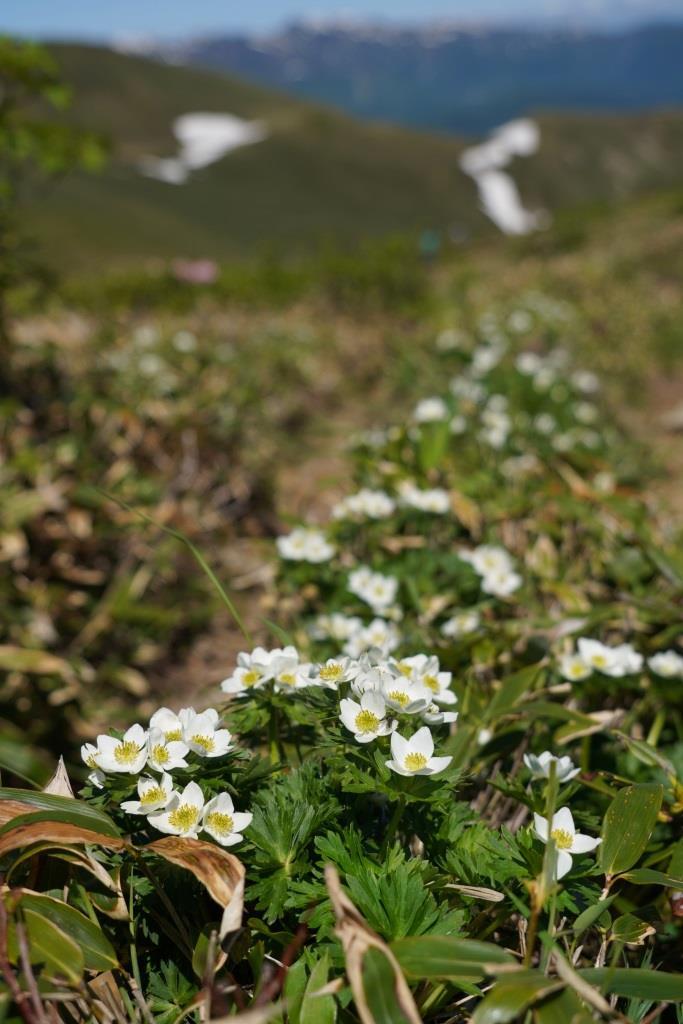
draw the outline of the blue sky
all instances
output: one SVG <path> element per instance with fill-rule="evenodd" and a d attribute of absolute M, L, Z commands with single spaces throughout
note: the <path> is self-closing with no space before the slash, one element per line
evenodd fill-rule
<path fill-rule="evenodd" d="M 681 8 L 681 0 L 531 0 L 340 0 L 257 0 L 249 4 L 240 0 L 80 0 L 0 0 L 0 31 L 42 37 L 96 39 L 142 35 L 173 36 L 231 30 L 266 30 L 298 17 L 347 15 L 354 17 L 390 19 L 396 21 L 417 21 L 435 17 L 507 20 L 565 14 L 593 22 L 601 17 L 635 19 L 667 9 L 672 12 Z"/>

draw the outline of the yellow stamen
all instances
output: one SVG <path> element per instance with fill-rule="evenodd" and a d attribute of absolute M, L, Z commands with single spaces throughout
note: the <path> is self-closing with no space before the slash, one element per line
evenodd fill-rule
<path fill-rule="evenodd" d="M 199 812 L 198 808 L 190 804 L 181 804 L 169 814 L 169 822 L 173 828 L 177 828 L 179 831 L 184 832 L 190 830 L 196 823 L 199 816 Z"/>
<path fill-rule="evenodd" d="M 256 685 L 261 679 L 261 674 L 257 670 L 253 669 L 248 671 L 244 674 L 242 678 L 242 682 L 244 686 L 249 687 Z"/>
<path fill-rule="evenodd" d="M 166 747 L 161 744 L 153 746 L 151 753 L 151 760 L 159 764 L 164 764 L 168 763 L 170 756 Z"/>
<path fill-rule="evenodd" d="M 213 736 L 195 735 L 191 738 L 191 742 L 200 747 L 207 753 L 209 753 L 213 751 L 215 747 L 215 742 Z"/>
<path fill-rule="evenodd" d="M 232 833 L 233 829 L 233 819 L 229 814 L 220 812 L 210 812 L 205 821 L 205 826 L 212 829 L 222 835 L 228 835 Z"/>
<path fill-rule="evenodd" d="M 404 691 L 394 690 L 388 694 L 389 699 L 395 702 L 401 707 L 405 707 L 409 703 L 409 699 L 408 695 Z"/>
<path fill-rule="evenodd" d="M 573 841 L 573 836 L 568 831 L 561 829 L 556 829 L 551 832 L 551 837 L 554 841 L 556 846 L 559 850 L 566 850 L 571 848 Z"/>
<path fill-rule="evenodd" d="M 115 749 L 115 760 L 122 765 L 128 765 L 133 763 L 138 756 L 141 748 L 135 742 L 130 741 L 121 741 Z"/>
<path fill-rule="evenodd" d="M 430 675 L 426 675 L 423 679 L 424 685 L 426 685 L 432 692 L 437 693 L 440 691 L 440 687 L 438 681 L 434 676 Z"/>
<path fill-rule="evenodd" d="M 320 670 L 319 673 L 320 678 L 326 681 L 333 681 L 337 679 L 341 676 L 343 670 L 341 665 L 337 663 L 323 666 Z"/>
<path fill-rule="evenodd" d="M 296 681 L 296 676 L 292 673 L 282 673 L 278 678 L 278 682 L 285 685 L 291 686 L 295 685 Z"/>
<path fill-rule="evenodd" d="M 180 728 L 176 728 L 165 733 L 165 738 L 167 742 L 182 741 L 182 731 Z"/>
<path fill-rule="evenodd" d="M 154 786 L 145 791 L 140 797 L 140 805 L 146 805 L 164 800 L 166 796 L 165 792 L 161 786 Z"/>
<path fill-rule="evenodd" d="M 416 772 L 424 768 L 427 764 L 428 759 L 424 754 L 418 753 L 410 753 L 406 755 L 404 763 L 407 770 Z"/>
<path fill-rule="evenodd" d="M 367 709 L 363 710 L 356 716 L 355 723 L 356 728 L 359 733 L 373 732 L 378 728 L 380 721 L 378 717 L 372 712 Z"/>
<path fill-rule="evenodd" d="M 401 662 L 398 663 L 398 668 L 401 674 L 405 677 L 410 677 L 412 673 L 412 668 L 408 664 Z"/>

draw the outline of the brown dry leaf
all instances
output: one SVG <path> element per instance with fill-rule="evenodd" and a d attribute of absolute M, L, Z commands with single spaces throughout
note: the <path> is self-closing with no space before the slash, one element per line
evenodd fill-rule
<path fill-rule="evenodd" d="M 372 930 L 346 894 L 342 890 L 338 873 L 334 867 L 328 864 L 325 868 L 325 878 L 336 919 L 335 931 L 343 946 L 346 963 L 346 972 L 352 989 L 357 1011 L 363 1024 L 375 1024 L 375 1020 L 367 1001 L 363 978 L 363 959 L 368 950 L 375 949 L 382 953 L 389 962 L 394 972 L 396 1001 L 408 1024 L 423 1024 L 405 978 L 393 953 L 383 940 Z"/>
<path fill-rule="evenodd" d="M 480 535 L 482 522 L 480 510 L 476 504 L 468 497 L 458 491 L 450 491 L 450 501 L 452 510 L 456 517 L 475 539 Z"/>
<path fill-rule="evenodd" d="M 222 942 L 226 935 L 239 929 L 242 923 L 244 894 L 245 881 L 243 876 L 237 883 L 231 898 L 224 910 L 219 931 L 219 941 Z"/>
<path fill-rule="evenodd" d="M 17 817 L 34 812 L 36 809 L 34 805 L 14 800 L 2 800 L 0 803 L 0 825 L 3 825 Z"/>
<path fill-rule="evenodd" d="M 584 499 L 595 499 L 595 492 L 569 464 L 558 462 L 556 466 L 557 471 L 567 484 L 574 496 Z"/>
<path fill-rule="evenodd" d="M 494 889 L 490 888 L 453 883 L 449 883 L 444 887 L 457 890 L 470 897 L 492 902 L 499 902 L 505 899 L 504 894 Z"/>
<path fill-rule="evenodd" d="M 244 878 L 245 870 L 238 858 L 217 846 L 197 839 L 168 836 L 147 845 L 141 849 L 153 852 L 166 860 L 191 872 L 206 888 L 215 901 L 224 908 L 228 907 L 240 883 Z"/>
<path fill-rule="evenodd" d="M 63 757 L 61 755 L 55 772 L 47 784 L 43 789 L 44 793 L 52 794 L 66 797 L 75 798 L 68 776 L 65 766 Z"/>
<path fill-rule="evenodd" d="M 35 842 L 49 842 L 68 845 L 79 845 L 92 844 L 116 850 L 124 848 L 126 844 L 123 839 L 106 835 L 99 832 L 62 822 L 42 821 L 22 824 L 0 836 L 0 856 Z M 35 807 L 28 807 L 8 800 L 0 806 L 4 812 L 6 803 L 13 803 L 15 807 L 22 808 L 17 812 L 22 814 L 28 811 L 35 811 Z M 15 809 L 13 816 L 18 814 Z"/>
<path fill-rule="evenodd" d="M 570 742 L 576 739 L 602 732 L 606 732 L 619 727 L 623 721 L 626 714 L 624 708 L 592 713 L 584 717 L 592 719 L 594 724 L 590 726 L 577 724 L 576 728 L 572 728 L 570 724 L 557 732 L 556 736 L 556 742 L 563 744 Z"/>
<path fill-rule="evenodd" d="M 408 535 L 404 536 L 396 536 L 383 538 L 380 545 L 391 554 L 398 554 L 405 550 L 414 550 L 424 548 L 426 544 L 426 537 L 419 535 Z"/>

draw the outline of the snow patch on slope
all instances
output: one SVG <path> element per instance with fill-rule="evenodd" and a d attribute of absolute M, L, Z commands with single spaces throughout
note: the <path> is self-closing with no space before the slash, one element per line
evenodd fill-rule
<path fill-rule="evenodd" d="M 173 132 L 179 144 L 179 152 L 175 157 L 162 158 L 147 156 L 140 163 L 140 171 L 147 176 L 174 185 L 184 184 L 193 172 L 220 160 L 224 155 L 242 146 L 254 144 L 267 138 L 268 132 L 265 123 L 260 121 L 248 121 L 231 114 L 203 113 L 190 113 L 177 117 L 173 123 Z"/>

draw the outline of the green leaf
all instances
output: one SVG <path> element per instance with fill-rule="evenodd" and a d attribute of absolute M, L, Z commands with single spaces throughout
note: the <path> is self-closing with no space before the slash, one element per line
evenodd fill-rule
<path fill-rule="evenodd" d="M 581 934 L 598 921 L 600 917 L 604 914 L 615 899 L 617 894 L 616 893 L 604 899 L 599 901 L 582 912 L 576 919 L 573 930 L 577 936 Z"/>
<path fill-rule="evenodd" d="M 632 914 L 628 913 L 619 917 L 613 922 L 610 936 L 611 940 L 627 944 L 641 944 L 647 936 L 653 934 L 654 928 L 648 922 L 644 921 Z"/>
<path fill-rule="evenodd" d="M 606 875 L 610 876 L 626 871 L 636 863 L 647 847 L 651 834 L 657 820 L 663 797 L 663 787 L 658 784 L 640 784 L 621 789 L 608 808 L 603 825 L 601 846 L 599 852 L 599 862 Z"/>
<path fill-rule="evenodd" d="M 106 813 L 80 800 L 31 790 L 12 788 L 0 788 L 0 802 L 13 801 L 36 808 L 36 812 L 46 812 L 41 819 L 35 813 L 30 820 L 45 820 L 60 821 L 113 837 L 119 837 L 121 834 L 114 822 Z M 6 822 L 0 829 L 0 835 L 12 829 L 19 819 L 15 818 Z"/>
<path fill-rule="evenodd" d="M 300 1024 L 300 1016 L 307 978 L 305 962 L 300 959 L 291 966 L 287 972 L 284 989 L 284 995 L 286 1000 L 288 1024 Z"/>
<path fill-rule="evenodd" d="M 85 968 L 89 970 L 104 971 L 112 969 L 119 965 L 114 949 L 98 925 L 79 911 L 57 899 L 41 894 L 23 891 L 21 895 L 21 907 L 27 912 L 31 911 L 55 925 L 77 943 L 84 955 Z"/>
<path fill-rule="evenodd" d="M 594 1017 L 584 1006 L 574 992 L 570 988 L 549 997 L 534 1008 L 534 1024 L 594 1024 Z"/>
<path fill-rule="evenodd" d="M 26 908 L 23 915 L 29 944 L 31 964 L 43 964 L 46 973 L 52 977 L 65 979 L 70 984 L 77 985 L 82 978 L 85 966 L 83 953 L 78 944 L 63 930 L 42 915 Z"/>
<path fill-rule="evenodd" d="M 680 890 L 683 889 L 683 877 L 672 875 L 648 868 L 641 868 L 625 873 L 619 877 L 636 885 L 659 885 Z"/>
<path fill-rule="evenodd" d="M 336 1017 L 336 1004 L 333 995 L 318 996 L 317 992 L 326 985 L 328 978 L 329 964 L 327 955 L 323 955 L 319 961 L 314 966 L 307 984 L 300 1010 L 299 1024 L 334 1024 Z"/>
<path fill-rule="evenodd" d="M 514 964 L 514 958 L 504 950 L 494 944 L 450 936 L 435 935 L 403 938 L 392 943 L 391 948 L 401 968 L 409 979 L 454 979 L 461 978 L 473 981 L 482 979 L 486 973 L 486 965 Z"/>
<path fill-rule="evenodd" d="M 582 979 L 600 988 L 604 995 L 613 994 L 629 998 L 650 999 L 657 1002 L 664 1001 L 683 1001 L 683 974 L 676 974 L 641 968 L 589 968 L 577 971 Z"/>
<path fill-rule="evenodd" d="M 368 1007 L 371 1013 L 374 1024 L 410 1024 L 398 1001 L 395 984 L 395 975 L 393 967 L 385 955 L 378 948 L 369 948 L 365 954 L 362 967 L 363 987 Z"/>
<path fill-rule="evenodd" d="M 554 992 L 564 988 L 564 983 L 559 979 L 546 977 L 539 971 L 521 970 L 499 980 L 491 991 L 478 1006 L 472 1018 L 472 1024 L 508 1024 L 537 1002 Z"/>
<path fill-rule="evenodd" d="M 537 665 L 532 665 L 524 668 L 506 678 L 489 703 L 484 718 L 485 723 L 491 722 L 511 711 L 523 696 L 533 690 L 536 683 L 544 674 L 544 670 Z"/>

